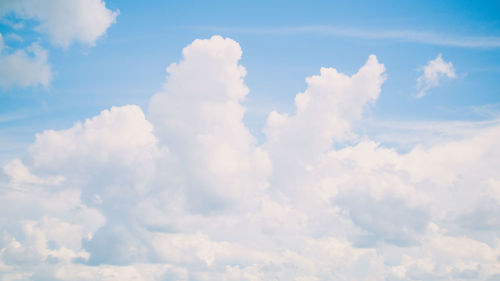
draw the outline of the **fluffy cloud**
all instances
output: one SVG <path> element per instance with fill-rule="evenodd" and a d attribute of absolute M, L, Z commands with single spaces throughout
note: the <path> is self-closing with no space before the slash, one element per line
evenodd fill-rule
<path fill-rule="evenodd" d="M 34 43 L 25 49 L 19 49 L 11 52 L 8 47 L 4 45 L 2 34 L 0 34 L 0 87 L 4 88 L 4 89 L 14 85 L 23 87 L 39 85 L 48 86 L 52 78 L 51 66 L 47 63 L 47 51 L 41 47 L 38 43 Z"/>
<path fill-rule="evenodd" d="M 267 140 L 265 147 L 271 154 L 275 169 L 280 169 L 274 176 L 275 183 L 281 188 L 300 188 L 300 180 L 305 178 L 304 171 L 311 169 L 316 161 L 331 149 L 332 145 L 355 137 L 351 130 L 353 123 L 361 118 L 363 110 L 375 101 L 381 90 L 381 86 L 385 79 L 384 73 L 385 69 L 384 65 L 378 63 L 376 56 L 371 55 L 357 73 L 351 76 L 340 73 L 335 68 L 321 68 L 320 75 L 310 77 L 306 79 L 308 87 L 304 92 L 297 94 L 295 98 L 296 112 L 293 116 L 271 112 L 268 118 L 265 130 Z"/>
<path fill-rule="evenodd" d="M 84 123 L 78 122 L 70 129 L 60 131 L 48 130 L 36 135 L 36 140 L 30 147 L 30 161 L 34 167 L 42 170 L 58 172 L 67 168 L 74 170 L 77 166 L 79 170 L 93 169 L 111 163 L 123 166 L 129 166 L 133 164 L 140 164 L 144 167 L 156 152 L 156 138 L 153 134 L 153 127 L 146 119 L 144 114 L 138 106 L 130 105 L 121 107 L 113 107 L 109 110 L 102 111 L 98 116 L 88 119 Z"/>
<path fill-rule="evenodd" d="M 14 28 L 19 29 L 24 27 L 23 20 L 34 20 L 40 23 L 34 30 L 41 33 L 47 34 L 53 44 L 66 48 L 74 42 L 79 42 L 91 46 L 95 45 L 98 38 L 104 35 L 107 29 L 114 23 L 119 12 L 107 9 L 105 3 L 101 0 L 79 0 L 75 1 L 55 0 L 8 0 L 0 2 L 0 20 Z M 0 34 L 0 87 L 5 89 L 12 86 L 25 87 L 39 85 L 47 86 L 53 78 L 51 67 L 47 61 L 48 54 L 47 50 L 43 49 L 37 41 L 27 47 L 12 51 L 4 44 L 2 34 Z M 11 12 L 22 21 L 15 23 L 3 17 Z M 13 39 L 22 42 L 23 38 L 15 34 L 9 34 Z"/>
<path fill-rule="evenodd" d="M 96 40 L 105 33 L 108 28 L 115 22 L 118 12 L 107 9 L 105 3 L 101 0 L 81 0 L 75 1 L 53 0 L 22 0 L 20 1 L 5 1 L 0 6 L 0 16 L 5 13 L 13 11 L 19 17 L 23 19 L 31 19 L 40 22 L 37 31 L 48 34 L 53 43 L 67 48 L 74 41 L 80 42 L 94 46 Z"/>
<path fill-rule="evenodd" d="M 497 121 L 465 134 L 416 145 L 404 153 L 358 134 L 356 129 L 363 120 L 363 112 L 373 105 L 381 92 L 385 69 L 373 54 L 354 75 L 343 74 L 332 68 L 322 68 L 319 74 L 306 79 L 307 89 L 295 97 L 296 113 L 270 112 L 265 129 L 266 141 L 260 146 L 242 121 L 245 111 L 242 102 L 249 91 L 244 82 L 246 71 L 239 63 L 242 52 L 238 42 L 215 35 L 210 39 L 196 40 L 184 49 L 181 61 L 170 65 L 163 89 L 151 98 L 147 115 L 135 105 L 112 108 L 66 130 L 49 130 L 38 135 L 23 159 L 14 159 L 4 166 L 0 178 L 0 214 L 0 236 L 0 273 L 5 280 L 346 280 L 494 280 L 500 276 L 499 220 L 496 215 L 500 209 L 500 180 L 497 169 L 500 165 L 500 151 L 495 141 L 500 137 L 500 128 Z"/>
<path fill-rule="evenodd" d="M 452 63 L 444 61 L 440 53 L 434 60 L 429 61 L 427 65 L 421 68 L 421 70 L 423 73 L 417 80 L 417 87 L 419 91 L 417 95 L 418 98 L 425 96 L 427 91 L 433 88 L 438 86 L 440 82 L 443 78 L 448 78 L 452 79 L 456 78 L 455 70 Z"/>
<path fill-rule="evenodd" d="M 246 71 L 244 67 L 238 64 L 242 52 L 238 42 L 215 35 L 209 40 L 196 40 L 183 50 L 183 60 L 179 63 L 170 65 L 167 69 L 168 75 L 163 91 L 153 96 L 150 103 L 149 116 L 161 143 L 168 147 L 189 183 L 185 187 L 186 191 L 197 196 L 189 196 L 193 208 L 206 211 L 215 207 L 238 201 L 237 205 L 244 205 L 255 200 L 258 193 L 267 188 L 267 178 L 271 171 L 271 164 L 266 152 L 255 145 L 256 141 L 242 121 L 245 110 L 240 103 L 249 91 L 243 81 Z"/>

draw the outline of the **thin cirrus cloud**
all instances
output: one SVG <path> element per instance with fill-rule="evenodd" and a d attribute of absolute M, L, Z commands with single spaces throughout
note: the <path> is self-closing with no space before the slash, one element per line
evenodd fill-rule
<path fill-rule="evenodd" d="M 164 87 L 151 98 L 147 114 L 137 105 L 113 107 L 66 130 L 48 130 L 39 134 L 22 159 L 14 159 L 4 166 L 0 180 L 0 214 L 0 229 L 0 275 L 6 280 L 297 280 L 426 280 L 473 278 L 477 280 L 494 280 L 500 275 L 498 231 L 500 224 L 496 216 L 500 207 L 499 149 L 496 141 L 500 136 L 500 126 L 495 122 L 439 142 L 414 146 L 405 153 L 381 145 L 356 131 L 354 123 L 364 122 L 363 112 L 374 104 L 382 93 L 386 67 L 372 54 L 354 75 L 346 75 L 331 67 L 320 68 L 319 74 L 306 78 L 306 89 L 295 96 L 295 113 L 270 112 L 264 132 L 267 140 L 259 145 L 243 121 L 245 110 L 241 102 L 250 92 L 245 83 L 246 69 L 240 64 L 241 46 L 232 39 L 214 36 L 209 39 L 197 39 L 183 49 L 181 61 L 170 65 Z"/>
<path fill-rule="evenodd" d="M 500 37 L 490 36 L 452 36 L 430 32 L 423 32 L 408 30 L 383 30 L 365 29 L 344 27 L 325 25 L 309 25 L 305 26 L 279 27 L 257 28 L 234 27 L 214 26 L 202 26 L 186 27 L 190 29 L 202 29 L 217 32 L 242 33 L 267 34 L 279 34 L 283 35 L 292 34 L 305 34 L 310 33 L 328 36 L 369 39 L 395 40 L 433 45 L 458 47 L 467 48 L 500 48 Z"/>
<path fill-rule="evenodd" d="M 17 29 L 23 28 L 22 20 L 33 20 L 39 23 L 35 28 L 37 32 L 48 35 L 50 42 L 58 47 L 68 48 L 72 43 L 77 42 L 91 46 L 95 45 L 97 39 L 105 34 L 106 30 L 114 23 L 119 12 L 107 9 L 104 2 L 100 0 L 56 1 L 37 1 L 31 0 L 11 1 L 0 2 L 0 18 L 10 13 L 22 21 L 18 23 L 11 23 L 7 19 L 6 23 Z M 34 43 L 27 48 L 9 51 L 1 42 L 0 47 L 0 87 L 5 88 L 13 86 L 27 87 L 39 85 L 48 86 L 53 76 L 50 65 L 47 60 L 48 51 L 42 48 L 39 43 Z"/>

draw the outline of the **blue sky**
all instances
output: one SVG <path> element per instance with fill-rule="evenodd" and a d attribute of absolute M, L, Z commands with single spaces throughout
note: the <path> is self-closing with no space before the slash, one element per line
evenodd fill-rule
<path fill-rule="evenodd" d="M 224 1 L 3 0 L 0 5 L 0 281 L 33 280 L 255 281 L 260 280 L 498 280 L 500 276 L 500 176 L 500 147 L 500 1 Z"/>
<path fill-rule="evenodd" d="M 134 1 L 108 1 L 109 9 L 121 11 L 116 21 L 93 48 L 82 44 L 74 44 L 65 49 L 56 47 L 47 42 L 47 37 L 29 29 L 37 23 L 29 22 L 26 29 L 17 31 L 5 24 L 0 25 L 1 34 L 17 33 L 26 39 L 23 43 L 13 42 L 12 47 L 38 41 L 49 50 L 49 60 L 55 76 L 49 86 L 21 87 L 14 86 L 1 90 L 2 138 L 9 142 L 26 144 L 32 141 L 34 133 L 51 128 L 64 128 L 113 105 L 138 104 L 144 108 L 150 96 L 161 88 L 166 66 L 180 58 L 179 50 L 195 38 L 206 38 L 216 34 L 231 37 L 241 44 L 244 52 L 242 63 L 248 70 L 246 82 L 251 91 L 245 102 L 248 109 L 246 120 L 254 131 L 260 131 L 268 112 L 274 109 L 293 111 L 293 96 L 305 88 L 304 77 L 316 74 L 321 66 L 334 67 L 345 73 L 354 73 L 370 54 L 376 54 L 386 66 L 388 78 L 380 98 L 370 114 L 376 119 L 428 120 L 479 120 L 491 118 L 472 109 L 486 104 L 498 109 L 499 94 L 500 24 L 498 17 L 498 3 L 494 1 L 482 1 L 472 4 L 465 1 L 427 1 L 411 3 L 370 1 L 358 5 L 348 1 L 316 1 L 305 3 L 301 1 L 252 2 L 236 1 L 196 2 L 152 1 L 138 6 Z M 440 53 L 455 65 L 459 78 L 453 81 L 445 81 L 433 94 L 421 99 L 415 99 L 415 80 L 420 74 L 417 69 Z M 475 47 L 443 46 L 438 43 L 400 38 L 378 38 L 377 34 L 385 32 L 420 33 L 442 39 L 450 38 L 459 42 L 490 40 L 497 43 L 497 47 Z M 357 33 L 361 36 L 348 36 Z"/>

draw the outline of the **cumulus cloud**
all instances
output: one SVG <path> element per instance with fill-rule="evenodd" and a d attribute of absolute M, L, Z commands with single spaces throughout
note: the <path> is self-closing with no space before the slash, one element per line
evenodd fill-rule
<path fill-rule="evenodd" d="M 442 79 L 447 78 L 453 79 L 457 77 L 452 63 L 444 61 L 441 53 L 433 60 L 429 61 L 427 65 L 421 68 L 422 74 L 417 80 L 417 87 L 419 91 L 416 98 L 420 98 L 426 95 L 428 90 L 437 87 L 440 83 Z"/>
<path fill-rule="evenodd" d="M 79 0 L 75 1 L 53 0 L 23 0 L 19 1 L 4 1 L 0 6 L 0 15 L 10 12 L 14 12 L 19 18 L 27 20 L 37 20 L 40 24 L 36 28 L 37 31 L 48 35 L 53 43 L 63 47 L 67 47 L 73 42 L 79 42 L 91 45 L 94 45 L 97 39 L 102 36 L 111 25 L 115 22 L 119 11 L 112 11 L 106 8 L 105 2 L 101 0 Z"/>
<path fill-rule="evenodd" d="M 181 62 L 172 64 L 167 68 L 168 76 L 163 91 L 152 97 L 149 109 L 149 116 L 161 143 L 168 146 L 189 183 L 186 188 L 193 193 L 192 200 L 193 208 L 202 210 L 211 209 L 216 206 L 223 206 L 238 199 L 240 206 L 255 200 L 258 193 L 268 187 L 267 178 L 271 171 L 271 164 L 266 152 L 255 145 L 256 141 L 242 121 L 245 110 L 241 102 L 249 91 L 243 80 L 246 73 L 245 68 L 238 63 L 242 53 L 239 44 L 231 39 L 215 36 L 208 40 L 196 40 L 183 50 L 183 58 Z"/>
<path fill-rule="evenodd" d="M 47 60 L 47 51 L 44 49 L 36 42 L 24 49 L 19 49 L 11 52 L 8 47 L 4 43 L 2 35 L 0 33 L 0 87 L 4 88 L 4 89 L 15 85 L 23 87 L 41 85 L 48 86 L 53 76 L 50 65 Z"/>
<path fill-rule="evenodd" d="M 306 79 L 308 87 L 304 92 L 297 94 L 295 98 L 296 112 L 293 116 L 278 113 L 273 111 L 269 116 L 265 130 L 267 140 L 265 147 L 271 154 L 276 169 L 285 169 L 274 175 L 274 180 L 281 181 L 280 185 L 292 187 L 299 183 L 295 177 L 304 178 L 301 174 L 309 168 L 330 149 L 334 142 L 341 142 L 354 137 L 351 128 L 354 122 L 360 119 L 364 109 L 374 103 L 380 92 L 381 86 L 385 79 L 384 73 L 385 69 L 384 65 L 379 63 L 375 55 L 371 55 L 357 73 L 351 76 L 339 72 L 333 68 L 321 68 L 320 75 L 311 76 Z"/>
<path fill-rule="evenodd" d="M 458 134 L 449 139 L 417 144 L 404 154 L 361 135 L 356 130 L 364 112 L 374 105 L 383 88 L 385 67 L 372 54 L 356 73 L 348 75 L 331 68 L 321 68 L 318 74 L 306 79 L 306 89 L 295 97 L 296 111 L 287 113 L 270 112 L 265 129 L 266 141 L 260 146 L 243 122 L 245 109 L 242 103 L 249 90 L 243 81 L 247 71 L 239 62 L 243 51 L 233 39 L 215 36 L 209 39 L 196 40 L 184 48 L 182 59 L 168 67 L 165 87 L 151 98 L 147 114 L 134 105 L 111 108 L 66 130 L 49 130 L 38 134 L 24 157 L 7 162 L 0 175 L 0 214 L 0 235 L 0 275 L 6 280 L 272 280 L 493 280 L 500 275 L 499 222 L 495 215 L 500 208 L 498 171 L 500 152 L 495 142 L 500 136 L 500 127 L 496 122 L 467 134 Z"/>

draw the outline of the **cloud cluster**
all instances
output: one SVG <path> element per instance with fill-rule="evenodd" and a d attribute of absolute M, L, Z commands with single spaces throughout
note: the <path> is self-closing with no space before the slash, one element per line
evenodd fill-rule
<path fill-rule="evenodd" d="M 5 23 L 10 25 L 15 29 L 23 28 L 23 21 L 33 20 L 39 23 L 35 28 L 37 32 L 48 35 L 52 44 L 65 48 L 69 47 L 74 42 L 79 42 L 91 46 L 95 45 L 97 39 L 105 34 L 106 30 L 116 21 L 118 11 L 112 11 L 106 8 L 105 3 L 101 0 L 76 0 L 71 1 L 59 0 L 5 0 L 0 3 L 0 19 L 11 14 L 22 21 L 14 24 L 7 19 Z M 47 50 L 43 49 L 38 43 L 34 43 L 25 49 L 18 49 L 8 53 L 2 39 L 2 34 L 0 34 L 0 86 L 4 88 L 11 86 L 19 86 L 23 87 L 40 85 L 47 86 L 52 78 L 51 68 L 47 61 Z M 16 34 L 7 34 L 13 38 L 19 40 L 24 40 Z"/>
<path fill-rule="evenodd" d="M 216 36 L 205 40 L 196 40 L 184 49 L 182 61 L 170 65 L 163 89 L 152 97 L 146 114 L 137 106 L 114 107 L 66 130 L 49 130 L 38 135 L 23 159 L 14 159 L 4 167 L 0 180 L 0 274 L 4 280 L 278 280 L 494 280 L 500 277 L 500 222 L 497 217 L 500 207 L 500 151 L 495 141 L 500 138 L 500 126 L 492 125 L 475 130 L 473 134 L 430 145 L 418 145 L 402 154 L 356 133 L 356 124 L 363 121 L 363 112 L 375 103 L 385 79 L 385 68 L 373 54 L 354 75 L 343 74 L 332 68 L 322 68 L 319 74 L 306 79 L 307 88 L 295 97 L 296 111 L 292 113 L 270 112 L 265 129 L 266 141 L 259 145 L 243 122 L 245 111 L 242 102 L 249 91 L 244 82 L 246 70 L 239 62 L 242 53 L 239 44 L 231 39 Z"/>
<path fill-rule="evenodd" d="M 426 92 L 431 89 L 437 87 L 443 78 L 448 78 L 452 79 L 456 78 L 455 70 L 452 63 L 444 61 L 440 53 L 434 60 L 429 61 L 427 65 L 421 68 L 421 70 L 423 73 L 417 80 L 417 87 L 419 91 L 416 98 L 421 98 L 427 94 Z"/>

